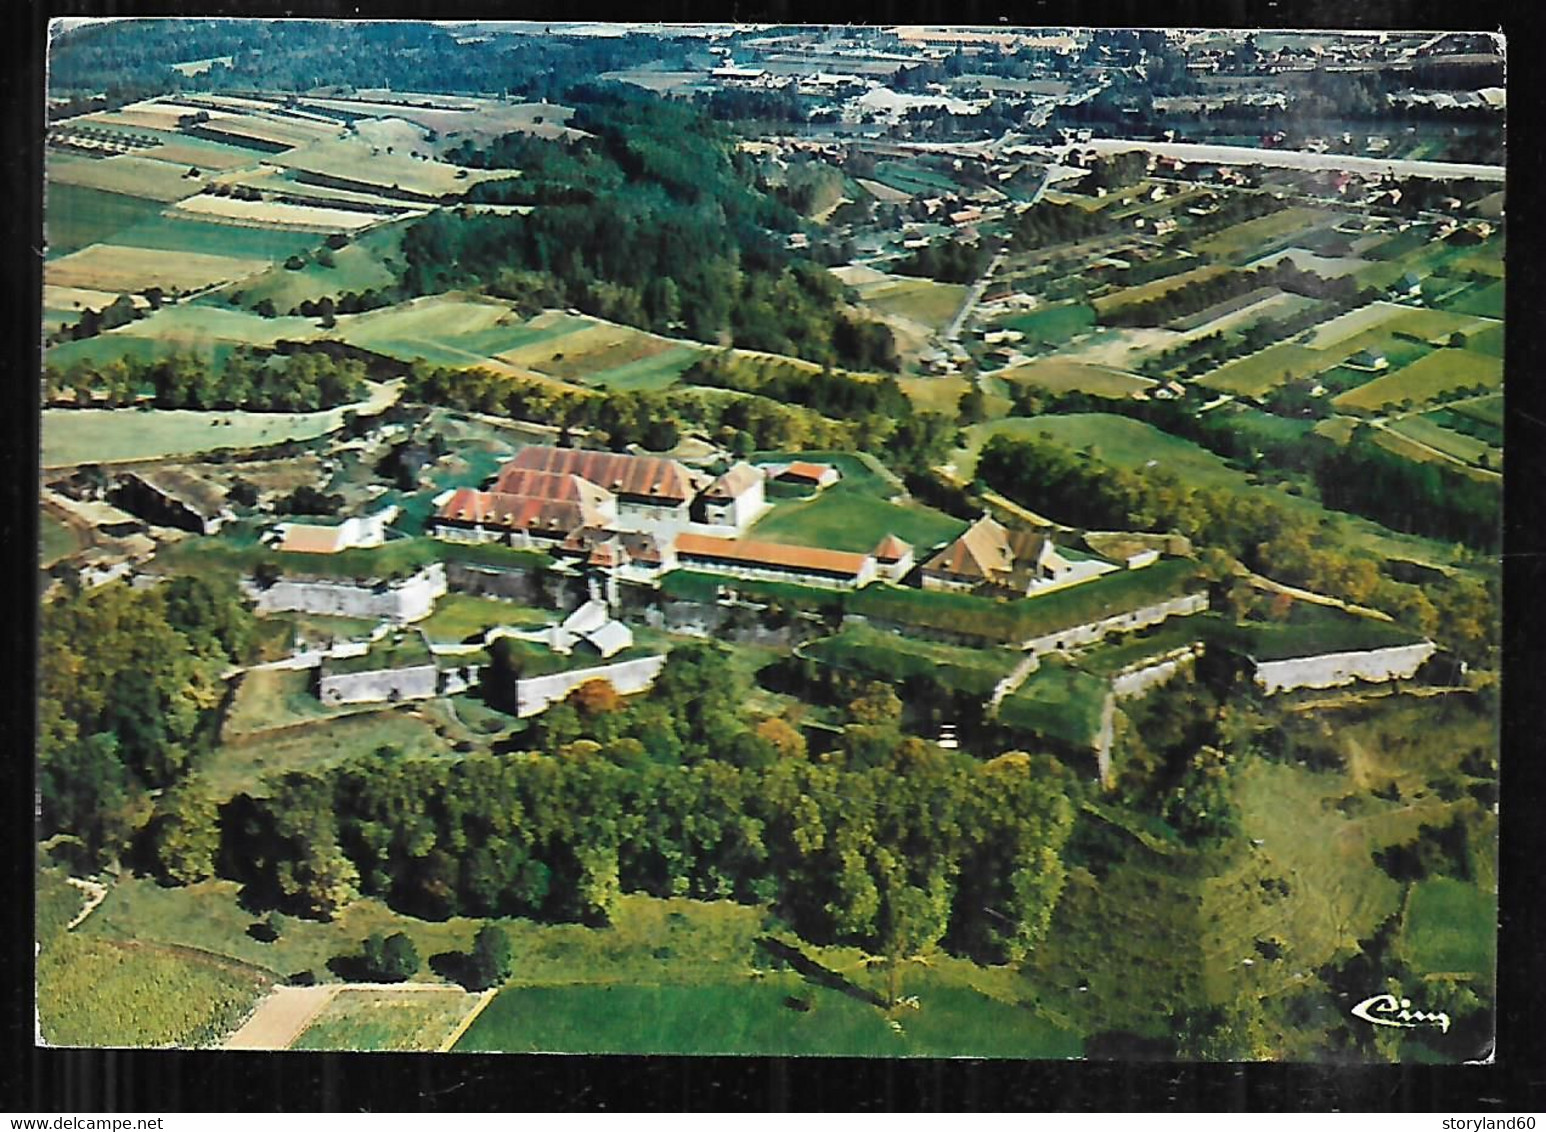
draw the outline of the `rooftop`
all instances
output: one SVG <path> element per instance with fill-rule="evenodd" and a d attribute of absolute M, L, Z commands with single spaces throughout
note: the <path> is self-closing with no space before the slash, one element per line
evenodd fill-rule
<path fill-rule="evenodd" d="M 676 548 L 679 555 L 754 566 L 769 566 L 792 571 L 846 577 L 854 577 L 863 569 L 867 555 L 787 545 L 778 543 L 684 533 L 677 536 Z"/>

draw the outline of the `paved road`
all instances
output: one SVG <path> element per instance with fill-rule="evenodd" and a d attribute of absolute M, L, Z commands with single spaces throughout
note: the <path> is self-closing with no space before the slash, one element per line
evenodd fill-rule
<path fill-rule="evenodd" d="M 1429 177 L 1441 179 L 1470 178 L 1501 183 L 1505 176 L 1505 167 L 1477 164 L 1377 158 L 1364 156 L 1193 143 L 1121 139 L 1097 138 L 1062 147 L 1064 153 L 1070 150 L 1092 150 L 1100 154 L 1140 150 L 1185 161 L 1216 164 L 1253 164 L 1314 170 L 1345 171 L 1367 175 L 1388 174 L 1405 177 Z"/>
<path fill-rule="evenodd" d="M 943 334 L 945 340 L 954 342 L 958 340 L 965 322 L 980 300 L 986 288 L 1005 257 L 1005 252 L 998 252 L 980 278 L 971 285 L 958 312 Z"/>

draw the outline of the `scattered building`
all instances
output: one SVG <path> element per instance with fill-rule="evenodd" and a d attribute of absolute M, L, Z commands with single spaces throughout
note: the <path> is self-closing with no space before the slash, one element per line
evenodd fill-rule
<path fill-rule="evenodd" d="M 795 461 L 785 465 L 771 467 L 775 482 L 822 489 L 837 483 L 841 475 L 837 468 L 830 465 L 800 461 Z"/>
<path fill-rule="evenodd" d="M 220 485 L 181 469 L 160 468 L 124 474 L 119 483 L 113 499 L 118 506 L 152 524 L 177 528 L 204 535 L 216 534 L 235 515 L 226 504 L 226 492 Z"/>
<path fill-rule="evenodd" d="M 1059 552 L 1048 535 L 1022 528 L 1011 530 L 986 514 L 959 537 L 923 565 L 920 577 L 924 589 L 964 592 L 985 592 L 1005 596 L 1027 596 L 1034 592 L 1083 581 L 1115 569 L 1114 565 L 1097 560 L 1072 561 Z"/>
<path fill-rule="evenodd" d="M 702 512 L 700 521 L 712 525 L 725 526 L 742 530 L 762 514 L 767 508 L 762 470 L 740 461 L 716 479 L 698 497 Z"/>
<path fill-rule="evenodd" d="M 332 554 L 348 549 L 376 547 L 385 543 L 386 528 L 397 516 L 399 508 L 393 505 L 371 515 L 351 517 L 338 524 L 284 523 L 276 525 L 270 533 L 268 540 L 275 549 L 296 553 Z"/>

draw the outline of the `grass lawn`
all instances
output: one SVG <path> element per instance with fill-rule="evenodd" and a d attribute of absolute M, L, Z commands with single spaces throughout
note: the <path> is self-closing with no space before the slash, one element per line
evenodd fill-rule
<path fill-rule="evenodd" d="M 1425 975 L 1454 974 L 1491 978 L 1496 962 L 1498 899 L 1474 884 L 1446 877 L 1435 877 L 1414 884 L 1403 920 L 1399 940 L 1400 954 L 1416 972 Z"/>
<path fill-rule="evenodd" d="M 1040 668 L 999 705 L 998 722 L 1015 730 L 1028 732 L 1078 748 L 1094 747 L 1108 686 L 1106 681 L 1056 660 L 1045 660 Z"/>
<path fill-rule="evenodd" d="M 239 1022 L 270 983 L 263 972 L 203 954 L 133 940 L 113 941 L 73 933 L 61 936 L 39 954 L 36 968 L 38 1016 L 44 1041 L 55 1046 L 164 1046 L 195 1047 L 212 1045 Z"/>
<path fill-rule="evenodd" d="M 1460 313 L 1495 318 L 1503 318 L 1505 310 L 1505 284 L 1501 279 L 1496 282 L 1481 286 L 1467 292 L 1449 305 L 1450 310 Z"/>
<path fill-rule="evenodd" d="M 1384 406 L 1410 401 L 1414 404 L 1421 404 L 1445 393 L 1474 386 L 1501 388 L 1503 377 L 1502 359 L 1470 350 L 1445 348 L 1438 350 L 1401 369 L 1338 396 L 1333 403 L 1339 409 L 1372 412 Z"/>
<path fill-rule="evenodd" d="M 918 504 L 893 504 L 844 479 L 819 494 L 812 500 L 779 503 L 747 533 L 750 538 L 860 553 L 872 550 L 888 534 L 895 534 L 921 551 L 957 536 L 967 526 L 963 521 Z"/>
<path fill-rule="evenodd" d="M 45 512 L 40 514 L 40 565 L 46 567 L 80 549 L 81 541 L 74 528 Z"/>
<path fill-rule="evenodd" d="M 422 713 L 411 708 L 383 708 L 345 715 L 334 715 L 309 724 L 223 743 L 198 761 L 197 776 L 217 798 L 226 798 L 243 791 L 262 795 L 264 778 L 292 771 L 317 771 L 357 756 L 371 755 L 388 745 L 410 756 L 455 757 L 448 743 Z"/>
<path fill-rule="evenodd" d="M 1109 678 L 1126 668 L 1175 649 L 1195 643 L 1203 638 L 1204 633 L 1197 617 L 1171 619 L 1153 629 L 1124 637 L 1117 643 L 1100 645 L 1080 655 L 1076 662 L 1078 668 L 1093 675 Z"/>
<path fill-rule="evenodd" d="M 1041 309 L 1008 317 L 997 323 L 999 327 L 1017 330 L 1026 335 L 1026 340 L 1042 346 L 1059 344 L 1093 327 L 1095 323 L 1095 309 L 1087 303 L 1069 302 L 1048 306 Z"/>
<path fill-rule="evenodd" d="M 961 648 L 886 633 L 861 625 L 845 627 L 840 634 L 808 644 L 802 650 L 804 654 L 835 667 L 855 671 L 875 679 L 896 683 L 912 676 L 930 675 L 950 687 L 984 697 L 990 694 L 999 680 L 1010 672 L 1020 657 L 1010 650 Z"/>
<path fill-rule="evenodd" d="M 524 628 L 542 626 L 562 617 L 558 611 L 538 609 L 505 600 L 461 594 L 449 594 L 438 601 L 434 613 L 418 625 L 430 639 L 438 643 L 452 643 L 468 641 L 481 635 L 487 629 L 502 625 Z"/>
<path fill-rule="evenodd" d="M 163 206 L 158 201 L 50 179 L 47 190 L 45 228 L 49 257 L 68 254 L 94 243 L 105 241 L 122 231 L 157 216 Z"/>
<path fill-rule="evenodd" d="M 457 1051 L 560 1051 L 578 1053 L 727 1054 L 924 1057 L 957 1056 L 1032 1058 L 1077 1057 L 1083 1047 L 1077 1036 L 1052 1025 L 1030 1011 L 998 1001 L 969 988 L 945 985 L 927 975 L 906 978 L 903 989 L 919 998 L 920 1010 L 901 1010 L 896 1016 L 903 1032 L 894 1032 L 879 1009 L 837 990 L 814 986 L 793 973 L 776 973 L 754 980 L 742 979 L 706 985 L 511 987 L 494 1000 L 457 1044 Z"/>
<path fill-rule="evenodd" d="M 1389 622 L 1346 613 L 1333 607 L 1297 602 L 1292 605 L 1288 620 L 1281 622 L 1247 622 L 1229 624 L 1211 619 L 1198 623 L 1206 626 L 1210 641 L 1244 653 L 1260 661 L 1273 661 L 1320 654 L 1368 650 L 1412 644 L 1422 640 L 1420 635 Z"/>
<path fill-rule="evenodd" d="M 377 990 L 341 990 L 289 1047 L 300 1050 L 435 1051 L 478 1000 L 476 995 L 450 986 L 441 992 Z"/>
<path fill-rule="evenodd" d="M 224 718 L 221 734 L 226 741 L 304 722 L 336 717 L 339 713 L 325 707 L 318 699 L 314 690 L 315 670 L 264 669 L 246 673 Z"/>

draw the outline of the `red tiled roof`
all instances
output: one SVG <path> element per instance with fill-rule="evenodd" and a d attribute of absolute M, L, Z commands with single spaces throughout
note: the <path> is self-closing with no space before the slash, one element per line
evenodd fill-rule
<path fill-rule="evenodd" d="M 725 538 L 683 532 L 677 536 L 676 549 L 679 556 L 696 557 L 751 566 L 766 566 L 793 571 L 852 577 L 859 573 L 867 559 L 866 555 L 752 540 Z"/>
<path fill-rule="evenodd" d="M 814 482 L 819 480 L 828 473 L 834 470 L 830 465 L 820 464 L 803 461 L 795 461 L 786 466 L 780 477 L 793 477 L 810 480 Z"/>
<path fill-rule="evenodd" d="M 584 499 L 552 499 L 499 492 L 484 492 L 464 488 L 457 491 L 435 514 L 440 519 L 501 527 L 512 530 L 533 530 L 556 533 L 582 526 L 594 518 L 592 507 Z"/>
<path fill-rule="evenodd" d="M 282 551 L 301 553 L 330 554 L 338 552 L 342 547 L 342 527 L 322 527 L 311 525 L 296 524 L 287 527 L 277 549 Z"/>
<path fill-rule="evenodd" d="M 888 534 L 877 546 L 872 553 L 878 562 L 893 563 L 899 561 L 912 551 L 913 547 L 893 534 Z"/>
<path fill-rule="evenodd" d="M 641 457 L 586 450 L 533 446 L 522 450 L 501 471 L 495 490 L 502 490 L 506 479 L 522 471 L 545 472 L 579 477 L 606 490 L 628 498 L 684 502 L 695 495 L 693 483 L 685 468 L 673 460 L 654 457 Z"/>

